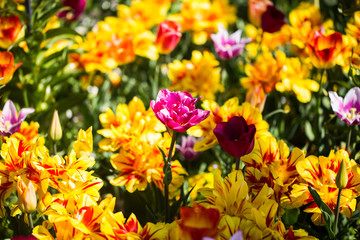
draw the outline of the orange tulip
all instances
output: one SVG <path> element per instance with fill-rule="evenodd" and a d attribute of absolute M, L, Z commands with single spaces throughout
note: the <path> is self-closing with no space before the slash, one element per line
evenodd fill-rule
<path fill-rule="evenodd" d="M 220 214 L 218 210 L 213 208 L 208 208 L 204 207 L 199 204 L 194 204 L 193 208 L 186 207 L 182 207 L 180 210 L 181 221 L 177 221 L 180 239 L 185 240 L 191 240 L 202 239 L 205 237 L 216 238 L 219 233 L 218 226 L 220 219 Z"/>
<path fill-rule="evenodd" d="M 0 85 L 3 85 L 8 83 L 11 79 L 13 75 L 13 74 L 19 66 L 20 68 L 21 63 L 18 63 L 15 67 L 14 62 L 14 58 L 12 53 L 7 51 L 5 52 L 0 52 Z"/>
<path fill-rule="evenodd" d="M 338 57 L 342 50 L 342 36 L 340 33 L 336 32 L 326 36 L 319 31 L 314 31 L 312 38 L 307 45 L 312 62 L 316 68 L 327 69 L 333 67 L 336 63 Z"/>
<path fill-rule="evenodd" d="M 250 22 L 255 25 L 259 27 L 260 27 L 261 23 L 261 18 L 262 14 L 266 11 L 268 5 L 269 6 L 273 6 L 273 3 L 269 0 L 249 0 L 248 4 L 249 4 L 248 10 L 248 14 Z"/>
<path fill-rule="evenodd" d="M 174 49 L 180 40 L 181 36 L 181 28 L 180 24 L 174 21 L 166 20 L 160 24 L 158 29 L 156 41 L 156 46 L 158 50 L 159 53 L 163 54 L 167 54 L 174 50 Z"/>
<path fill-rule="evenodd" d="M 0 48 L 2 48 L 6 49 L 9 47 L 16 41 L 24 34 L 23 28 L 20 21 L 19 17 L 15 15 L 8 17 L 0 17 Z"/>

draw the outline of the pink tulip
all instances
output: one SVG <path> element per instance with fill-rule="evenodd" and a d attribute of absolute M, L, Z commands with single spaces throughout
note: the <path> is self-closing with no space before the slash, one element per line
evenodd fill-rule
<path fill-rule="evenodd" d="M 160 24 L 158 29 L 156 41 L 156 46 L 158 50 L 159 53 L 163 54 L 167 54 L 174 50 L 180 40 L 181 36 L 182 36 L 181 32 L 181 28 L 180 24 L 174 21 L 166 20 Z"/>
<path fill-rule="evenodd" d="M 241 38 L 241 35 L 242 31 L 238 30 L 229 36 L 229 34 L 222 24 L 219 24 L 218 29 L 218 33 L 216 34 L 211 34 L 211 39 L 213 40 L 215 48 L 216 53 L 223 59 L 229 59 L 233 58 L 242 53 L 245 47 L 245 44 L 251 41 L 251 38 Z"/>
<path fill-rule="evenodd" d="M 9 136 L 18 131 L 21 125 L 21 124 L 25 119 L 28 114 L 32 113 L 36 110 L 32 108 L 24 108 L 20 110 L 19 115 L 17 113 L 15 106 L 11 100 L 8 100 L 5 104 L 4 108 L 0 114 L 0 135 L 3 136 Z"/>
<path fill-rule="evenodd" d="M 329 90 L 329 95 L 331 102 L 331 106 L 333 110 L 336 114 L 343 121 L 349 125 L 359 125 L 360 123 L 360 88 L 356 87 L 350 89 L 346 95 L 344 99 L 343 98 L 338 96 L 336 92 L 330 91 Z"/>
<path fill-rule="evenodd" d="M 195 109 L 195 104 L 198 100 L 197 98 L 193 98 L 191 94 L 187 92 L 180 92 L 182 91 L 172 92 L 169 89 L 159 90 L 156 101 L 151 100 L 150 105 L 157 118 L 169 129 L 173 130 L 177 132 L 184 132 L 191 127 L 199 123 L 208 117 L 211 111 L 206 111 L 199 109 Z"/>

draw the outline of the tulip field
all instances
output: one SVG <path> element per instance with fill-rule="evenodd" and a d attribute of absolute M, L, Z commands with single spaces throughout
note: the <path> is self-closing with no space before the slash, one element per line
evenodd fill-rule
<path fill-rule="evenodd" d="M 360 2 L 352 0 L 99 0 L 0 0 L 0 240 L 229 240 L 351 240 L 360 239 L 360 91 Z"/>

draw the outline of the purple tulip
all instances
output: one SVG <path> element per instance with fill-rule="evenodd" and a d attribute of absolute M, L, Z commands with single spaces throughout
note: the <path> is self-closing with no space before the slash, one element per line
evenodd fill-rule
<path fill-rule="evenodd" d="M 220 58 L 225 59 L 225 60 L 233 58 L 242 53 L 244 49 L 246 44 L 251 41 L 251 38 L 241 38 L 241 35 L 242 31 L 238 30 L 229 36 L 229 34 L 222 24 L 218 24 L 218 33 L 216 34 L 211 34 L 211 39 L 213 40 L 215 48 L 216 53 L 218 54 Z"/>
<path fill-rule="evenodd" d="M 285 14 L 276 8 L 270 5 L 268 7 L 267 5 L 267 10 L 262 14 L 261 19 L 261 27 L 264 32 L 274 33 L 280 30 L 284 24 L 286 24 L 284 20 L 285 16 Z"/>
<path fill-rule="evenodd" d="M 346 95 L 344 99 L 343 98 L 338 96 L 336 92 L 330 91 L 329 90 L 329 95 L 331 102 L 331 106 L 336 115 L 341 118 L 341 120 L 350 125 L 359 125 L 360 123 L 360 88 L 356 87 L 350 89 Z"/>
<path fill-rule="evenodd" d="M 189 135 L 186 137 L 187 136 L 182 136 L 181 146 L 177 144 L 176 145 L 176 149 L 179 150 L 181 155 L 187 160 L 191 161 L 197 158 L 198 158 L 201 153 L 202 152 L 198 152 L 194 151 L 194 146 L 197 141 L 195 138 L 195 137 Z"/>
<path fill-rule="evenodd" d="M 32 113 L 36 110 L 32 108 L 24 108 L 20 110 L 19 115 L 17 113 L 15 106 L 11 100 L 8 100 L 5 104 L 0 116 L 0 135 L 3 136 L 7 136 L 7 137 L 18 131 L 21 125 L 21 124 L 25 119 L 28 114 Z"/>
<path fill-rule="evenodd" d="M 253 150 L 254 146 L 254 138 L 256 131 L 255 125 L 253 124 L 248 125 L 246 121 L 243 117 L 234 116 L 227 122 L 222 122 L 217 125 L 214 130 L 214 133 L 221 147 L 230 155 L 234 157 L 239 158 L 249 153 Z"/>
<path fill-rule="evenodd" d="M 86 0 L 63 0 L 62 3 L 63 7 L 69 7 L 72 9 L 59 12 L 58 15 L 59 18 L 65 18 L 68 22 L 74 21 L 79 18 L 80 15 L 84 12 L 86 4 Z"/>
<path fill-rule="evenodd" d="M 242 231 L 240 230 L 239 230 L 234 234 L 233 234 L 229 240 L 244 240 Z M 204 237 L 202 240 L 217 240 L 214 238 Z"/>
<path fill-rule="evenodd" d="M 157 118 L 169 129 L 173 130 L 177 132 L 184 132 L 191 127 L 199 123 L 208 117 L 211 111 L 206 111 L 199 109 L 195 109 L 195 104 L 198 99 L 192 97 L 190 93 L 186 92 L 176 91 L 178 92 L 172 92 L 168 89 L 164 89 L 159 91 L 156 101 L 151 100 L 150 105 Z"/>

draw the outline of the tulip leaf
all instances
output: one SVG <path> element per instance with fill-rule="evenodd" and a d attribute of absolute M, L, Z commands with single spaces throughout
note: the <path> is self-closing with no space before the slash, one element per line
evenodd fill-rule
<path fill-rule="evenodd" d="M 168 162 L 167 159 L 166 155 L 163 150 L 159 147 L 158 147 L 162 155 L 164 162 L 164 164 L 163 171 L 165 175 L 163 180 L 164 184 L 170 185 L 170 184 L 172 180 L 172 179 L 171 162 Z"/>
<path fill-rule="evenodd" d="M 293 225 L 298 221 L 298 219 L 300 212 L 298 208 L 293 208 L 295 209 L 285 209 L 285 213 L 282 218 L 283 222 L 288 226 Z"/>
<path fill-rule="evenodd" d="M 51 29 L 46 32 L 46 39 L 48 39 L 62 35 L 70 35 L 71 37 L 76 36 L 78 36 L 83 37 L 83 36 L 74 30 L 69 28 L 64 27 L 60 27 L 60 28 Z"/>
<path fill-rule="evenodd" d="M 334 239 L 335 235 L 334 229 L 335 221 L 335 216 L 334 214 L 327 204 L 324 203 L 321 199 L 321 198 L 315 189 L 314 189 L 310 186 L 308 186 L 309 191 L 315 202 L 320 209 L 326 223 L 326 228 L 328 232 L 330 239 Z"/>
<path fill-rule="evenodd" d="M 305 124 L 305 133 L 308 138 L 310 141 L 314 141 L 315 139 L 315 135 L 313 131 L 311 123 L 308 121 L 306 121 Z"/>

